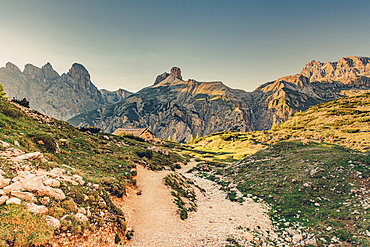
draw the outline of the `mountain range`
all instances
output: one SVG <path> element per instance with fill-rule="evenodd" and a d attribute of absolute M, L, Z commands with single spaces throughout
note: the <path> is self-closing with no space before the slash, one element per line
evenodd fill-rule
<path fill-rule="evenodd" d="M 14 64 L 8 62 L 5 67 L 0 68 L 0 83 L 2 83 L 5 90 L 10 98 L 14 97 L 19 99 L 26 98 L 30 103 L 30 107 L 42 113 L 55 118 L 63 120 L 67 120 L 76 115 L 101 107 L 118 102 L 132 93 L 122 89 L 115 91 L 100 90 L 91 82 L 89 73 L 82 64 L 74 63 L 68 72 L 60 75 L 55 71 L 49 62 L 40 68 L 30 64 L 25 65 L 23 72 Z"/>
<path fill-rule="evenodd" d="M 145 88 L 115 104 L 103 107 L 71 118 L 69 122 L 76 126 L 94 126 L 102 128 L 106 132 L 111 132 L 120 127 L 150 127 L 157 137 L 164 138 L 171 136 L 172 140 L 183 142 L 187 142 L 196 135 L 204 136 L 213 133 L 226 130 L 235 130 L 240 132 L 270 129 L 273 125 L 277 125 L 286 120 L 298 111 L 305 110 L 314 105 L 336 99 L 343 96 L 366 92 L 370 90 L 370 59 L 366 57 L 345 57 L 336 62 L 324 63 L 313 61 L 305 65 L 301 72 L 295 75 L 283 77 L 274 81 L 263 84 L 251 93 L 229 87 L 219 81 L 209 82 L 199 82 L 193 79 L 183 80 L 180 69 L 176 67 L 172 68 L 170 73 L 166 72 L 157 76 L 153 85 Z"/>

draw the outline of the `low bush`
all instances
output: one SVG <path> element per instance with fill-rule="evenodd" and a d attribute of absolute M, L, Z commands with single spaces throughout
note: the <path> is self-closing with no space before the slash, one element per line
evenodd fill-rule
<path fill-rule="evenodd" d="M 24 98 L 21 100 L 19 100 L 14 97 L 13 98 L 11 101 L 20 105 L 27 108 L 30 108 L 29 103 L 29 101 L 25 98 Z"/>

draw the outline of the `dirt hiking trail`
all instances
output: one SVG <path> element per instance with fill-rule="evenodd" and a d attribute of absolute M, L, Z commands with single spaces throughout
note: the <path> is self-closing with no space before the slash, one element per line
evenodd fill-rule
<path fill-rule="evenodd" d="M 196 212 L 190 212 L 187 220 L 181 220 L 179 216 L 177 205 L 173 202 L 174 198 L 170 193 L 170 188 L 164 185 L 164 178 L 172 171 L 152 171 L 139 166 L 137 168 L 138 173 L 137 178 L 137 189 L 129 188 L 127 189 L 128 196 L 124 198 L 115 200 L 116 205 L 124 211 L 128 229 L 134 230 L 134 237 L 124 246 L 144 246 L 148 247 L 155 246 L 177 246 L 181 247 L 192 246 L 225 246 L 230 243 L 226 241 L 228 237 L 240 240 L 244 239 L 246 243 L 252 240 L 253 236 L 247 231 L 248 227 L 251 231 L 258 226 L 262 229 L 269 230 L 271 235 L 271 222 L 265 214 L 266 210 L 261 205 L 249 200 L 242 205 L 236 202 L 232 202 L 225 198 L 226 194 L 220 190 L 218 185 L 211 181 L 197 177 L 191 174 L 185 173 L 198 163 L 192 160 L 189 164 L 177 171 L 193 181 L 202 188 L 206 190 L 205 195 L 196 189 L 197 203 L 198 207 Z M 136 194 L 141 191 L 141 195 Z"/>

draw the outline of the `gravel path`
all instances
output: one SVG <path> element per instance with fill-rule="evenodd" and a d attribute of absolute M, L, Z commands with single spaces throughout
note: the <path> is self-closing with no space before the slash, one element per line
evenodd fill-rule
<path fill-rule="evenodd" d="M 129 189 L 127 197 L 120 200 L 116 200 L 116 204 L 124 211 L 128 226 L 135 232 L 133 239 L 127 242 L 126 246 L 224 246 L 231 243 L 226 241 L 228 237 L 238 239 L 239 243 L 252 241 L 253 237 L 247 229 L 253 230 L 258 226 L 262 229 L 271 231 L 271 222 L 265 214 L 266 210 L 261 205 L 250 200 L 242 205 L 225 199 L 226 194 L 220 190 L 218 185 L 211 181 L 194 176 L 185 172 L 196 165 L 196 162 L 192 162 L 177 172 L 184 173 L 187 178 L 191 179 L 202 188 L 206 190 L 205 194 L 200 193 L 197 189 L 197 203 L 198 207 L 197 212 L 193 212 L 189 213 L 189 218 L 184 221 L 180 219 L 177 206 L 173 202 L 173 198 L 170 194 L 169 188 L 164 185 L 164 178 L 171 171 L 166 171 L 154 172 L 138 166 L 137 189 Z M 141 195 L 136 194 L 140 191 Z"/>

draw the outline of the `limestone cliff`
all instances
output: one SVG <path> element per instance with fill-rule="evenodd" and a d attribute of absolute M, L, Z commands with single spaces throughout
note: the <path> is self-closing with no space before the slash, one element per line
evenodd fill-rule
<path fill-rule="evenodd" d="M 49 116 L 63 120 L 67 120 L 72 117 L 81 113 L 95 109 L 109 104 L 118 102 L 124 98 L 125 94 L 121 92 L 103 93 L 97 89 L 95 85 L 91 82 L 89 73 L 83 65 L 77 63 L 73 64 L 69 72 L 60 75 L 55 71 L 50 63 L 45 64 L 42 69 L 30 64 L 25 65 L 23 72 L 15 65 L 11 63 L 7 63 L 5 68 L 0 68 L 0 83 L 2 83 L 7 94 L 10 98 L 15 97 L 19 99 L 25 98 L 30 101 L 30 107 Z M 111 94 L 117 94 L 112 97 Z"/>
<path fill-rule="evenodd" d="M 167 138 L 171 136 L 173 140 L 180 141 L 189 141 L 192 134 L 195 137 L 198 132 L 201 136 L 210 134 L 214 132 L 232 129 L 239 131 L 250 131 L 254 129 L 251 119 L 251 98 L 250 93 L 240 90 L 232 89 L 226 86 L 221 82 L 200 82 L 193 80 L 183 81 L 179 67 L 171 70 L 171 74 L 165 73 L 156 79 L 155 85 L 145 88 L 128 98 L 117 104 L 92 111 L 72 118 L 69 122 L 75 125 L 80 126 L 90 125 L 99 127 L 108 132 L 112 132 L 119 127 L 150 127 L 157 137 L 162 138 Z"/>
<path fill-rule="evenodd" d="M 166 72 L 156 77 L 154 85 L 143 89 L 134 95 L 115 105 L 102 108 L 72 118 L 69 122 L 77 126 L 97 126 L 108 132 L 113 132 L 116 128 L 125 127 L 149 127 L 160 138 L 166 138 L 171 135 L 173 140 L 184 142 L 188 141 L 198 133 L 202 136 L 221 131 L 230 130 L 245 131 L 270 129 L 273 124 L 279 124 L 298 111 L 307 109 L 312 106 L 320 103 L 330 101 L 345 95 L 351 95 L 370 91 L 369 78 L 370 65 L 368 57 L 347 57 L 333 63 L 312 62 L 306 65 L 300 74 L 283 77 L 277 80 L 263 84 L 251 93 L 229 88 L 221 82 L 199 82 L 193 79 L 183 80 L 180 69 L 176 67 L 172 68 L 170 73 Z"/>

